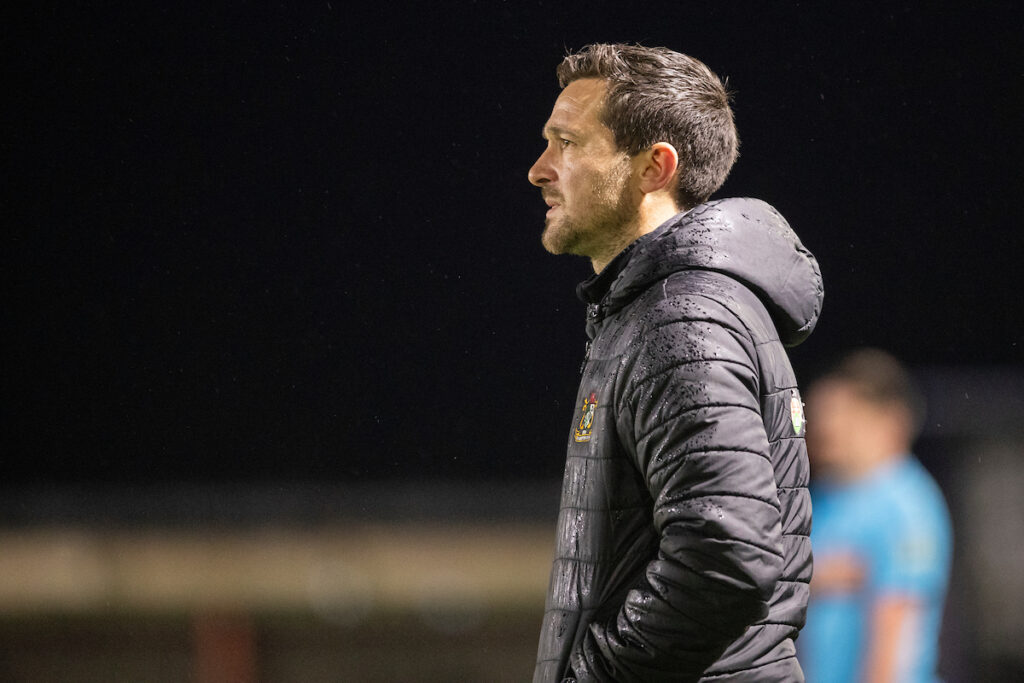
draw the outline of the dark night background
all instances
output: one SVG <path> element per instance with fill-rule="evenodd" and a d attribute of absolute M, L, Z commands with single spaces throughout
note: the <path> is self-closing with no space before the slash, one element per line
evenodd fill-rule
<path fill-rule="evenodd" d="M 5 17 L 6 102 L 3 106 L 5 339 L 0 480 L 6 486 L 77 482 L 314 481 L 445 478 L 559 478 L 585 336 L 574 285 L 588 274 L 588 262 L 546 254 L 538 242 L 545 208 L 525 173 L 542 147 L 538 132 L 558 92 L 553 70 L 565 51 L 597 40 L 665 45 L 701 58 L 734 89 L 742 156 L 719 196 L 751 195 L 775 204 L 821 261 L 826 285 L 825 309 L 817 331 L 792 357 L 800 377 L 846 347 L 883 345 L 916 366 L 1020 365 L 1024 314 L 1016 265 L 1021 252 L 1019 192 L 1022 13 L 1016 3 L 954 3 L 933 10 L 924 3 L 588 3 L 585 7 L 556 2 L 369 3 L 354 9 L 335 0 L 296 7 L 256 3 L 106 10 L 70 3 Z"/>

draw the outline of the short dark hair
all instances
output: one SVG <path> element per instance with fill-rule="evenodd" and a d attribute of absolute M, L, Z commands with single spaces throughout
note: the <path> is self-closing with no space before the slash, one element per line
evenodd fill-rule
<path fill-rule="evenodd" d="M 820 378 L 824 380 L 837 380 L 851 386 L 861 398 L 877 405 L 900 405 L 907 409 L 912 422 L 912 436 L 916 436 L 923 425 L 925 416 L 925 401 L 912 375 L 903 364 L 892 355 L 882 350 L 874 348 L 861 348 L 845 354 Z"/>
<path fill-rule="evenodd" d="M 731 96 L 721 80 L 704 64 L 698 60 L 666 48 L 619 44 L 592 44 L 566 56 L 556 70 L 561 87 L 582 78 L 599 78 L 606 81 L 608 87 L 600 121 L 612 131 L 617 147 L 633 156 L 659 142 L 668 142 L 675 147 L 680 157 L 679 187 L 675 198 L 686 208 L 705 202 L 724 182 L 738 155 L 738 138 L 730 104 Z"/>

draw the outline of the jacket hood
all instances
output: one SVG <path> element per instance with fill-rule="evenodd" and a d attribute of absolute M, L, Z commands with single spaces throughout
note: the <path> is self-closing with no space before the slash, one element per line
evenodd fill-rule
<path fill-rule="evenodd" d="M 771 315 L 783 343 L 788 346 L 799 344 L 811 333 L 820 315 L 823 299 L 823 285 L 818 263 L 780 214 L 765 202 L 750 198 L 730 198 L 702 204 L 667 221 L 653 232 L 639 239 L 618 256 L 603 271 L 580 286 L 579 295 L 586 302 L 598 304 L 602 313 L 610 313 L 623 307 L 653 283 L 675 272 L 696 269 L 720 272 L 742 283 L 757 295 Z"/>

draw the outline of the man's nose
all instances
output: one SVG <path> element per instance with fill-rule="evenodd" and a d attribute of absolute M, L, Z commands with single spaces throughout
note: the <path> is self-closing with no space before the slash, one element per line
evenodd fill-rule
<path fill-rule="evenodd" d="M 528 178 L 530 183 L 536 186 L 541 187 L 555 179 L 555 172 L 549 161 L 548 154 L 548 150 L 545 150 L 528 171 Z"/>

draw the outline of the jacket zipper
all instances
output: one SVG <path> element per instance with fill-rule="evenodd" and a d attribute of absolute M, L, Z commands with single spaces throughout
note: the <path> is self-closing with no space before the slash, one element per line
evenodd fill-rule
<path fill-rule="evenodd" d="M 600 304 L 592 303 L 587 305 L 587 317 L 588 321 L 595 321 L 600 315 Z M 586 343 L 584 359 L 580 367 L 580 374 L 583 374 L 586 366 L 589 361 L 592 348 L 592 341 L 588 340 Z"/>
<path fill-rule="evenodd" d="M 592 342 L 587 340 L 585 348 L 585 355 L 580 367 L 580 372 L 581 376 L 584 373 L 586 366 L 589 361 L 592 347 Z"/>

